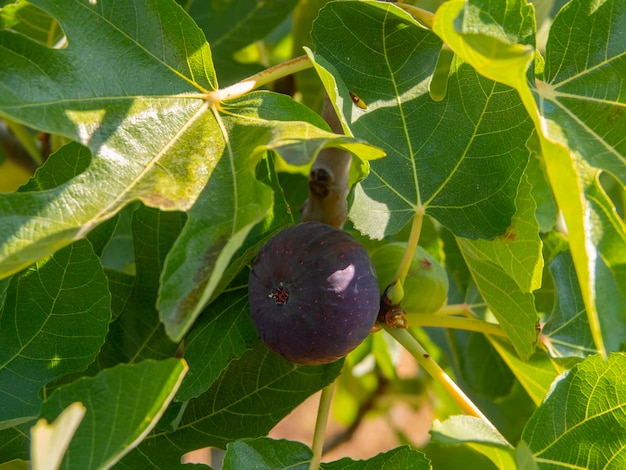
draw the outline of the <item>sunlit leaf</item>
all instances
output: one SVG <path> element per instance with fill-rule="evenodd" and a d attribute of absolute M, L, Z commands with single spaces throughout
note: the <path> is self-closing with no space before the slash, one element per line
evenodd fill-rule
<path fill-rule="evenodd" d="M 515 464 L 513 448 L 499 432 L 493 428 L 489 426 L 483 421 L 477 418 L 469 416 L 453 416 L 442 422 L 436 420 L 431 431 L 433 441 L 439 444 L 466 444 L 475 450 L 483 454 L 491 460 L 499 469 L 503 470 L 515 468 Z"/>
<path fill-rule="evenodd" d="M 191 205 L 207 181 L 223 142 L 213 116 L 199 93 L 215 89 L 217 85 L 212 67 L 210 51 L 201 32 L 176 4 L 168 2 L 75 2 L 73 8 L 48 0 L 32 2 L 56 19 L 67 35 L 68 45 L 62 50 L 51 49 L 8 30 L 0 31 L 0 48 L 4 59 L 0 64 L 0 114 L 47 132 L 64 135 L 88 146 L 89 150 L 75 144 L 63 149 L 67 160 L 74 161 L 91 151 L 91 162 L 78 177 L 42 192 L 0 195 L 0 276 L 5 276 L 26 267 L 34 261 L 82 236 L 134 199 L 140 198 L 148 205 L 169 209 L 186 209 Z M 95 196 L 85 200 L 85 193 Z"/>
<path fill-rule="evenodd" d="M 599 355 L 591 356 L 556 380 L 549 394 L 528 422 L 523 434 L 523 439 L 527 443 L 540 467 L 593 468 L 623 468 L 626 464 L 626 417 L 623 411 L 626 404 L 626 390 L 623 386 L 623 377 L 626 372 L 626 356 L 622 353 L 612 353 L 606 361 Z"/>
<path fill-rule="evenodd" d="M 587 217 L 590 203 L 583 191 L 586 170 L 581 161 L 610 172 L 624 182 L 626 175 L 624 163 L 626 145 L 621 130 L 626 122 L 622 111 L 626 96 L 624 92 L 626 46 L 619 33 L 626 25 L 625 5 L 623 0 L 612 0 L 598 4 L 589 0 L 572 1 L 558 13 L 552 25 L 546 47 L 545 64 L 540 81 L 532 78 L 532 69 L 525 70 L 529 63 L 521 54 L 515 66 L 511 65 L 509 76 L 498 76 L 500 69 L 498 61 L 481 62 L 480 55 L 485 49 L 476 46 L 476 31 L 468 31 L 458 27 L 457 17 L 465 19 L 467 15 L 481 18 L 486 33 L 478 32 L 478 37 L 483 43 L 490 40 L 502 42 L 510 48 L 516 47 L 506 36 L 491 33 L 498 30 L 497 15 L 483 15 L 460 2 L 450 2 L 439 10 L 435 30 L 456 52 L 475 66 L 480 73 L 510 84 L 517 89 L 527 110 L 534 121 L 542 149 L 541 154 L 557 202 L 567 224 L 572 254 L 591 331 L 597 349 L 606 354 L 600 319 L 596 306 L 596 300 L 599 296 L 595 284 L 596 261 L 598 257 L 596 245 L 592 239 L 594 222 Z M 490 11 L 505 10 L 515 13 L 514 1 L 510 3 L 511 9 L 480 1 L 474 3 Z"/>

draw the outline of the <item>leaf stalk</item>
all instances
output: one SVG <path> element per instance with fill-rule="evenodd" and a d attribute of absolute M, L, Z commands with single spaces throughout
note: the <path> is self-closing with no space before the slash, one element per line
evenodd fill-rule
<path fill-rule="evenodd" d="M 303 55 L 266 69 L 243 80 L 225 88 L 209 93 L 208 100 L 213 103 L 218 103 L 222 101 L 236 98 L 242 96 L 251 91 L 276 80 L 303 70 L 305 70 L 313 66 L 308 56 Z"/>
<path fill-rule="evenodd" d="M 507 336 L 503 329 L 498 324 L 486 322 L 482 320 L 471 318 L 465 318 L 448 315 L 434 314 L 419 314 L 406 312 L 406 315 L 410 325 L 412 326 L 435 327 L 457 329 L 482 333 L 506 338 Z"/>
<path fill-rule="evenodd" d="M 402 287 L 411 266 L 415 252 L 417 248 L 422 228 L 424 214 L 423 209 L 419 209 L 413 217 L 411 229 L 406 250 L 396 272 L 395 285 L 390 286 L 393 298 L 389 298 L 392 304 L 398 304 L 402 300 L 404 293 Z"/>
<path fill-rule="evenodd" d="M 467 316 L 472 314 L 472 307 L 465 303 L 460 304 L 449 304 L 444 306 L 435 313 L 440 316 L 443 315 L 465 315 Z"/>
<path fill-rule="evenodd" d="M 407 350 L 417 361 L 420 366 L 446 391 L 462 410 L 466 414 L 476 417 L 482 420 L 493 429 L 497 429 L 480 410 L 450 377 L 430 356 L 424 348 L 408 329 L 395 329 L 383 324 L 383 328 Z"/>

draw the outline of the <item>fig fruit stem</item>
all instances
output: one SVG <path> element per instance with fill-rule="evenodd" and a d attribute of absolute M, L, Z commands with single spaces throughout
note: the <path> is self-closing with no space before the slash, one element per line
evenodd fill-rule
<path fill-rule="evenodd" d="M 295 73 L 312 67 L 313 66 L 308 56 L 303 55 L 266 69 L 225 88 L 214 91 L 208 93 L 208 101 L 217 105 L 220 101 L 236 98 L 242 96 L 251 91 L 276 80 Z"/>
<path fill-rule="evenodd" d="M 477 332 L 502 337 L 507 337 L 506 334 L 499 325 L 472 318 L 465 318 L 438 314 L 419 314 L 406 312 L 406 316 L 411 326 L 415 326 L 436 327 L 458 329 Z"/>
<path fill-rule="evenodd" d="M 413 335 L 409 329 L 395 329 L 383 324 L 384 330 L 388 333 L 406 349 L 417 361 L 420 366 L 446 391 L 462 410 L 465 414 L 479 418 L 492 428 L 497 429 L 441 367 L 437 364 Z"/>
<path fill-rule="evenodd" d="M 318 470 L 320 465 L 323 451 L 326 428 L 333 394 L 335 387 L 335 380 L 322 390 L 315 427 L 312 446 L 313 455 L 309 466 L 309 470 Z"/>

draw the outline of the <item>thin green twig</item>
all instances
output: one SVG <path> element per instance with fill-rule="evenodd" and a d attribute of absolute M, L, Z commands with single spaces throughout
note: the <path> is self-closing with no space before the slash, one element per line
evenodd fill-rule
<path fill-rule="evenodd" d="M 334 381 L 322 390 L 315 427 L 312 446 L 313 454 L 309 467 L 309 470 L 318 470 L 320 466 L 324 443 L 327 422 L 330 411 L 330 407 L 335 386 L 335 382 Z"/>

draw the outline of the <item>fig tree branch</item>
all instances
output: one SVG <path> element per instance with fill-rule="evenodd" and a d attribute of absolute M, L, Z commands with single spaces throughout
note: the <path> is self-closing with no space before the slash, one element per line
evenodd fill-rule
<path fill-rule="evenodd" d="M 309 196 L 302 209 L 302 221 L 316 221 L 342 228 L 347 216 L 347 197 L 349 190 L 349 174 L 352 156 L 349 152 L 336 148 L 326 148 L 319 153 L 310 170 L 308 182 Z M 325 94 L 322 116 L 329 125 L 332 131 L 338 134 L 343 134 L 342 126 L 327 94 Z"/>

